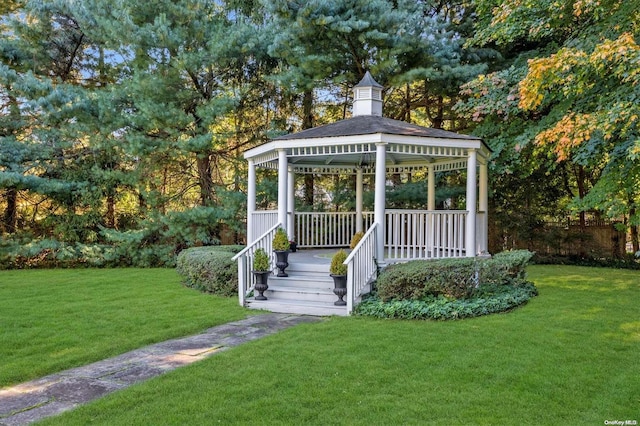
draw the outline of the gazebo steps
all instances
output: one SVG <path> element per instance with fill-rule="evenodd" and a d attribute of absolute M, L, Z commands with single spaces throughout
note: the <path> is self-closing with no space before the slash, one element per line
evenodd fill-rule
<path fill-rule="evenodd" d="M 328 264 L 313 264 L 291 263 L 286 270 L 288 277 L 279 277 L 271 275 L 268 282 L 269 289 L 263 293 L 269 299 L 261 302 L 253 297 L 247 299 L 248 307 L 252 309 L 262 309 L 274 312 L 328 316 L 329 315 L 347 315 L 346 306 L 335 306 L 334 302 L 339 299 L 333 292 L 333 280 L 329 275 Z"/>

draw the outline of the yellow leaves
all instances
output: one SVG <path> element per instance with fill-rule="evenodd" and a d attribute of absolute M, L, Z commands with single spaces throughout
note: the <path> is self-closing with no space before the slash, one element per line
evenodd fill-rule
<path fill-rule="evenodd" d="M 583 15 L 591 13 L 595 10 L 600 6 L 600 0 L 577 0 L 573 5 L 573 13 L 575 17 L 579 17 Z"/>
<path fill-rule="evenodd" d="M 612 76 L 624 83 L 635 85 L 640 84 L 640 47 L 636 42 L 633 35 L 629 32 L 621 34 L 616 40 L 604 40 L 590 53 L 577 49 L 560 49 L 557 53 L 545 58 L 531 59 L 528 63 L 529 67 L 528 74 L 519 84 L 520 100 L 519 106 L 525 110 L 533 110 L 540 106 L 548 92 L 555 90 L 560 91 L 565 95 L 578 95 L 591 88 L 604 77 Z"/>
<path fill-rule="evenodd" d="M 570 155 L 573 148 L 590 139 L 591 135 L 596 129 L 595 121 L 591 114 L 581 114 L 571 113 L 565 116 L 552 127 L 538 134 L 535 139 L 535 143 L 539 145 L 551 144 L 555 145 L 555 151 L 558 157 L 558 161 L 566 160 Z"/>
<path fill-rule="evenodd" d="M 493 18 L 491 24 L 493 26 L 506 22 L 508 17 L 518 8 L 522 7 L 522 0 L 512 0 L 508 1 L 504 1 L 498 6 L 493 9 Z"/>
<path fill-rule="evenodd" d="M 529 69 L 527 76 L 519 83 L 520 101 L 520 107 L 526 110 L 532 110 L 538 107 L 544 99 L 544 95 L 545 91 L 555 86 L 562 86 L 571 82 L 573 78 L 572 71 L 576 66 L 583 66 L 587 57 L 586 53 L 580 50 L 572 49 L 561 49 L 557 53 L 545 58 L 532 59 L 528 61 Z"/>
<path fill-rule="evenodd" d="M 591 56 L 591 61 L 612 61 L 621 59 L 633 52 L 637 53 L 640 49 L 636 43 L 634 38 L 631 33 L 626 32 L 621 35 L 615 40 L 606 40 L 597 46 Z"/>
<path fill-rule="evenodd" d="M 606 40 L 596 47 L 590 57 L 590 60 L 600 73 L 611 72 L 625 83 L 637 84 L 640 73 L 640 47 L 635 41 L 634 37 L 631 33 L 627 32 L 621 35 L 615 40 Z"/>

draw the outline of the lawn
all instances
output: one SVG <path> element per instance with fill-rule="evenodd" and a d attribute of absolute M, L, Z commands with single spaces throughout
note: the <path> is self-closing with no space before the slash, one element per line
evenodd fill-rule
<path fill-rule="evenodd" d="M 0 387 L 24 381 L 105 358 L 152 343 L 201 331 L 209 327 L 245 317 L 248 311 L 237 305 L 237 299 L 227 299 L 204 294 L 182 286 L 178 275 L 171 269 L 64 269 L 60 270 L 36 270 L 0 271 Z"/>
<path fill-rule="evenodd" d="M 244 423 L 248 424 L 490 424 L 513 425 L 604 424 L 605 420 L 640 420 L 640 272 L 560 266 L 533 266 L 529 275 L 537 284 L 541 294 L 513 312 L 451 322 L 382 320 L 363 318 L 332 318 L 319 324 L 306 324 L 245 345 L 115 394 L 44 423 L 59 425 L 95 423 L 113 425 Z"/>

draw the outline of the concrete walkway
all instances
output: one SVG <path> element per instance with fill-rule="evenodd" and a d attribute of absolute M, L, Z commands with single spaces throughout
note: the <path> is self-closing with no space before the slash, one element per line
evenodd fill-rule
<path fill-rule="evenodd" d="M 227 349 L 280 331 L 301 323 L 318 322 L 321 318 L 317 317 L 283 314 L 255 315 L 246 319 L 211 328 L 200 334 L 159 343 L 85 366 L 68 370 L 8 388 L 0 389 L 0 426 L 24 425 L 58 414 L 121 389 L 203 359 Z"/>

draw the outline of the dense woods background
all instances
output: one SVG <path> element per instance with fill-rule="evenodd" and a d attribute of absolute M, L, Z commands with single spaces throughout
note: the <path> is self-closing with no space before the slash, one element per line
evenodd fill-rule
<path fill-rule="evenodd" d="M 5 0 L 0 6 L 0 244 L 2 265 L 56 262 L 102 264 L 170 265 L 183 247 L 218 243 L 222 238 L 241 242 L 245 209 L 245 168 L 241 152 L 274 136 L 349 117 L 351 88 L 368 70 L 386 87 L 384 113 L 389 117 L 483 137 L 495 153 L 491 168 L 491 230 L 493 250 L 539 244 L 544 223 L 573 221 L 582 230 L 590 221 L 615 222 L 619 231 L 630 236 L 633 252 L 638 252 L 640 185 L 640 45 L 640 1 L 636 0 L 425 0 L 310 0 L 157 0 L 139 3 L 122 0 Z M 297 207 L 301 210 L 337 210 L 350 208 L 349 180 L 309 176 L 296 182 L 301 189 Z M 426 198 L 420 180 L 394 179 L 389 191 L 393 206 L 421 207 Z M 456 202 L 463 176 L 442 174 L 438 201 Z M 275 201 L 275 181 L 262 174 L 259 203 L 264 207 Z M 321 195 L 325 190 L 337 194 L 330 202 Z"/>

